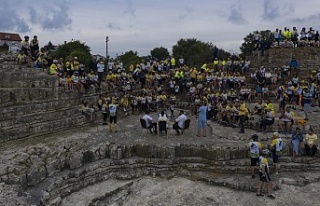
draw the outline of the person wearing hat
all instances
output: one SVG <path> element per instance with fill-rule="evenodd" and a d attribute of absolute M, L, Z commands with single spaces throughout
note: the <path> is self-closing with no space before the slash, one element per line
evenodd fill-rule
<path fill-rule="evenodd" d="M 283 142 L 282 138 L 279 137 L 279 133 L 278 132 L 274 132 L 273 134 L 272 141 L 270 145 L 270 149 L 272 152 L 273 162 L 275 166 L 275 174 L 278 175 L 278 173 L 280 166 L 278 162 L 279 160 L 279 158 L 282 152 L 283 146 Z"/>
<path fill-rule="evenodd" d="M 258 140 L 258 136 L 259 135 L 255 134 L 251 137 L 252 139 L 248 144 L 247 146 L 250 154 L 251 166 L 251 174 L 252 178 L 255 178 L 254 171 L 255 166 L 257 166 L 257 164 L 259 161 L 259 157 L 262 151 L 262 146 L 260 142 Z"/>
<path fill-rule="evenodd" d="M 267 185 L 267 197 L 274 199 L 276 197 L 271 193 L 272 191 L 272 184 L 271 179 L 269 173 L 269 167 L 267 158 L 270 153 L 271 152 L 267 149 L 263 149 L 265 150 L 262 150 L 262 154 L 259 158 L 259 171 L 260 181 L 257 188 L 257 192 L 256 195 L 259 196 L 264 196 L 261 192 L 262 188 L 265 182 Z"/>
<path fill-rule="evenodd" d="M 302 103 L 305 115 L 305 119 L 308 120 L 309 118 L 308 112 L 311 105 L 312 100 L 313 96 L 312 92 L 307 88 L 309 87 L 305 87 L 303 90 L 302 95 Z"/>

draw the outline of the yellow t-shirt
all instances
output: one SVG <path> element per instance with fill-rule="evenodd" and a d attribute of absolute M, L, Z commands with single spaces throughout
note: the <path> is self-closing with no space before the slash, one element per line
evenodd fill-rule
<path fill-rule="evenodd" d="M 245 103 L 242 103 L 240 106 L 239 110 L 239 114 L 240 116 L 243 115 L 247 115 L 247 111 L 248 113 Z"/>
<path fill-rule="evenodd" d="M 198 73 L 196 69 L 193 69 L 190 73 L 190 78 L 196 78 L 197 73 Z"/>
<path fill-rule="evenodd" d="M 307 144 L 312 145 L 316 144 L 317 140 L 318 139 L 316 134 L 311 135 L 307 134 L 306 133 L 305 140 Z"/>
<path fill-rule="evenodd" d="M 56 74 L 57 72 L 57 68 L 56 64 L 52 64 L 49 69 L 49 74 L 52 75 Z"/>

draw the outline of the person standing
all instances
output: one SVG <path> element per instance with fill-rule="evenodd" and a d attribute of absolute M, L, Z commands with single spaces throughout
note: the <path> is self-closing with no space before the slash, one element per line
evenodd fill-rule
<path fill-rule="evenodd" d="M 108 125 L 107 121 L 108 117 L 108 105 L 105 99 L 106 98 L 102 98 L 101 109 L 103 116 L 103 125 Z"/>
<path fill-rule="evenodd" d="M 90 61 L 89 62 L 89 67 L 90 71 L 97 72 L 97 64 L 96 57 L 94 56 L 92 56 Z"/>
<path fill-rule="evenodd" d="M 35 35 L 33 39 L 31 40 L 30 44 L 31 56 L 33 61 L 37 60 L 36 59 L 36 55 L 38 51 L 39 53 L 39 42 L 36 35 Z"/>
<path fill-rule="evenodd" d="M 206 128 L 207 120 L 206 116 L 207 118 L 207 109 L 208 109 L 205 103 L 205 101 L 204 103 L 202 100 L 201 105 L 198 110 L 198 132 L 197 137 L 200 137 L 202 133 L 203 137 L 206 137 L 206 132 L 207 134 Z"/>
<path fill-rule="evenodd" d="M 268 149 L 264 149 L 262 152 L 262 156 L 259 157 L 259 171 L 260 181 L 257 188 L 257 196 L 264 196 L 261 192 L 262 188 L 265 182 L 267 185 L 267 197 L 274 199 L 276 197 L 271 193 L 272 191 L 272 184 L 271 179 L 269 173 L 269 167 L 267 157 L 268 156 L 270 152 Z"/>
<path fill-rule="evenodd" d="M 111 104 L 109 104 L 109 121 L 110 119 L 109 124 L 110 122 L 109 127 L 109 131 L 117 132 L 117 105 L 115 104 L 115 100 L 112 100 Z"/>
<path fill-rule="evenodd" d="M 301 155 L 302 153 L 303 155 L 303 151 L 300 150 L 302 150 L 304 150 L 301 147 L 301 142 L 304 148 L 303 138 L 304 138 L 303 134 L 300 129 L 301 128 L 296 128 L 296 131 L 293 132 L 291 141 L 293 150 L 293 157 L 300 155 L 299 154 L 299 150 L 300 152 L 301 151 Z"/>
<path fill-rule="evenodd" d="M 98 76 L 99 86 L 101 86 L 102 80 L 103 75 L 105 67 L 104 65 L 103 58 L 100 58 L 98 63 L 97 64 L 97 70 Z"/>
<path fill-rule="evenodd" d="M 246 132 L 244 130 L 244 123 L 245 119 L 248 114 L 248 109 L 247 111 L 246 105 L 244 99 L 241 99 L 240 102 L 240 106 L 238 112 L 239 110 L 239 118 L 240 122 L 239 124 L 240 128 L 240 132 L 238 133 L 242 133 Z"/>
<path fill-rule="evenodd" d="M 281 154 L 282 154 L 283 142 L 282 138 L 279 137 L 279 133 L 278 132 L 274 132 L 273 135 L 273 139 L 271 143 L 270 148 L 272 151 L 273 162 L 275 166 L 275 174 L 278 175 L 278 173 L 280 166 L 278 161 Z"/>
<path fill-rule="evenodd" d="M 258 140 L 258 136 L 259 135 L 256 134 L 252 135 L 252 139 L 247 146 L 249 150 L 250 154 L 251 164 L 251 172 L 252 178 L 255 178 L 254 171 L 254 167 L 258 165 L 257 164 L 259 161 L 259 157 L 262 151 L 262 146 L 260 142 Z"/>
<path fill-rule="evenodd" d="M 308 113 L 312 100 L 313 95 L 309 90 L 307 87 L 305 88 L 304 89 L 302 95 L 302 99 L 303 107 L 305 115 L 305 119 L 308 120 L 309 120 L 309 116 Z"/>
<path fill-rule="evenodd" d="M 315 157 L 314 156 L 317 150 L 318 138 L 316 134 L 314 134 L 314 131 L 311 127 L 308 131 L 308 132 L 305 137 L 305 145 L 306 155 L 311 157 Z"/>
<path fill-rule="evenodd" d="M 177 119 L 176 117 L 175 123 L 173 125 L 173 129 L 176 130 L 176 134 L 179 135 L 180 133 L 179 129 L 184 129 L 184 124 L 187 119 L 187 116 L 185 115 L 183 110 L 180 110 L 180 114 L 179 115 Z"/>

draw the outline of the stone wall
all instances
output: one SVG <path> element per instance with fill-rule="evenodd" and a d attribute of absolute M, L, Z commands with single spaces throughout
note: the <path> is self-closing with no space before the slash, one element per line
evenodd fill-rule
<path fill-rule="evenodd" d="M 0 180 L 9 185 L 19 185 L 22 189 L 32 195 L 28 202 L 37 205 L 60 205 L 62 199 L 90 185 L 107 180 L 112 178 L 122 180 L 130 180 L 149 176 L 165 178 L 171 178 L 176 176 L 185 177 L 193 180 L 206 182 L 212 185 L 224 186 L 235 189 L 254 192 L 256 189 L 256 185 L 246 181 L 240 184 L 236 181 L 230 181 L 230 178 L 220 178 L 227 174 L 234 176 L 238 174 L 250 174 L 250 163 L 247 150 L 243 147 L 232 148 L 218 147 L 214 145 L 177 144 L 169 146 L 146 144 L 119 145 L 108 141 L 101 144 L 79 150 L 75 149 L 75 145 L 65 145 L 63 150 L 54 150 L 46 146 L 36 146 L 26 148 L 25 152 L 20 152 L 16 154 L 12 160 L 12 164 L 4 168 L 0 168 Z M 290 148 L 286 147 L 281 158 L 281 172 L 314 172 L 319 170 L 319 163 L 315 163 L 314 160 L 305 158 L 296 158 L 294 164 L 288 156 L 290 152 Z M 280 189 L 281 181 L 276 181 L 273 189 Z M 318 175 L 317 179 L 304 181 L 302 185 L 305 185 L 313 181 L 319 181 Z M 59 204 L 53 204 L 58 199 Z M 272 173 L 274 170 L 273 165 L 271 167 Z M 299 184 L 298 179 L 295 184 Z"/>
<path fill-rule="evenodd" d="M 260 51 L 254 51 L 252 55 L 253 56 L 248 57 L 251 61 L 251 66 L 254 67 L 259 67 L 263 65 L 267 67 L 274 68 L 282 67 L 282 66 L 286 65 L 290 62 L 293 57 L 295 57 L 298 62 L 299 62 L 300 68 L 313 69 L 318 69 L 320 65 L 320 48 L 308 47 L 299 47 L 297 48 L 272 48 L 266 51 L 264 55 L 262 56 Z"/>
<path fill-rule="evenodd" d="M 23 68 L 19 69 L 16 58 L 11 55 L 2 55 L 0 58 L 0 130 L 0 142 L 36 135 L 55 132 L 60 130 L 82 125 L 86 123 L 85 118 L 81 115 L 80 108 L 83 101 L 96 102 L 96 94 L 92 93 L 84 95 L 80 95 L 77 91 L 66 93 L 63 88 L 58 86 L 58 77 L 54 76 L 50 76 L 45 72 L 31 68 Z"/>

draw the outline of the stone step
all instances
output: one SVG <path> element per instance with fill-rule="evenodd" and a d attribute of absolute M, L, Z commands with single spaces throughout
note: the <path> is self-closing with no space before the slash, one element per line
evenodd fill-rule
<path fill-rule="evenodd" d="M 6 127 L 2 127 L 0 131 L 0 142 L 4 142 L 28 137 L 33 136 L 39 136 L 68 129 L 74 127 L 81 126 L 88 123 L 84 116 L 79 112 L 78 114 L 75 114 L 66 118 L 56 118 L 49 120 L 44 120 L 18 124 L 16 124 Z"/>

